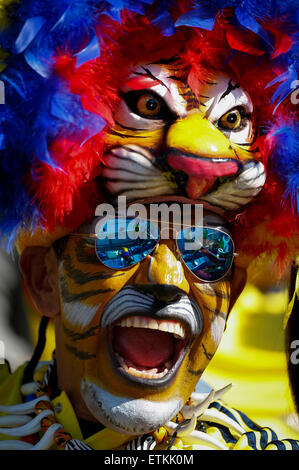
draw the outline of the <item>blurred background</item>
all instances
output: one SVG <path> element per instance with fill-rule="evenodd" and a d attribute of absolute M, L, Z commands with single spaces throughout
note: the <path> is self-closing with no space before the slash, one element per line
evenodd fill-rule
<path fill-rule="evenodd" d="M 223 398 L 226 404 L 242 411 L 259 425 L 272 427 L 280 438 L 290 438 L 299 439 L 299 418 L 295 410 L 289 387 L 285 350 L 284 325 L 285 314 L 289 299 L 288 294 L 288 278 L 281 281 L 279 286 L 275 285 L 271 266 L 264 266 L 262 270 L 253 265 L 250 270 L 246 287 L 230 314 L 224 336 L 218 350 L 197 386 L 197 391 L 206 391 L 211 387 L 218 389 L 232 382 L 232 388 Z M 30 358 L 37 338 L 40 317 L 31 307 L 22 290 L 17 265 L 17 255 L 13 261 L 5 252 L 0 251 L 0 339 L 5 345 L 5 357 L 10 363 L 12 371 Z M 54 335 L 53 324 L 49 323 L 47 334 L 47 342 L 41 360 L 50 360 L 54 347 Z"/>
<path fill-rule="evenodd" d="M 258 424 L 273 428 L 280 439 L 287 438 L 299 439 L 299 417 L 295 410 L 288 379 L 285 343 L 285 328 L 286 312 L 289 301 L 289 281 L 288 277 L 276 284 L 271 265 L 258 266 L 254 264 L 249 268 L 247 285 L 234 307 L 229 317 L 226 330 L 217 352 L 202 377 L 204 387 L 207 383 L 214 388 L 221 388 L 229 383 L 233 384 L 232 389 L 222 398 L 228 405 L 242 411 Z M 203 385 L 199 382 L 198 389 Z"/>
<path fill-rule="evenodd" d="M 24 361 L 29 359 L 32 351 L 31 334 L 26 312 L 26 308 L 23 297 L 20 283 L 20 279 L 17 264 L 17 257 L 13 260 L 4 250 L 0 250 L 0 341 L 3 341 L 5 358 L 9 361 L 13 370 Z"/>

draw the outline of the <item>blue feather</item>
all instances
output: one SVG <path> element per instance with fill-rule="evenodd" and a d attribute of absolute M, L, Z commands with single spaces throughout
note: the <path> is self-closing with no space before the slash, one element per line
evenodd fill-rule
<path fill-rule="evenodd" d="M 165 10 L 158 15 L 153 22 L 153 24 L 159 28 L 164 36 L 168 37 L 174 34 L 175 32 L 175 26 L 172 17 L 169 12 Z"/>
<path fill-rule="evenodd" d="M 107 0 L 107 4 L 108 3 L 113 7 L 119 10 L 121 10 L 124 6 L 124 1 L 122 0 Z"/>
<path fill-rule="evenodd" d="M 293 65 L 290 65 L 287 71 L 281 74 L 277 77 L 267 84 L 266 88 L 273 86 L 274 84 L 281 83 L 276 89 L 271 98 L 271 106 L 276 102 L 276 104 L 273 113 L 274 115 L 279 105 L 286 99 L 288 95 L 294 91 L 293 83 L 297 80 L 298 76 L 296 71 Z"/>
<path fill-rule="evenodd" d="M 121 12 L 126 9 L 126 10 L 141 14 L 145 14 L 144 4 L 149 5 L 153 4 L 155 0 L 145 0 L 141 1 L 129 0 L 107 0 L 107 3 L 111 6 L 108 6 L 102 10 L 102 14 L 104 14 L 108 16 L 112 19 L 120 23 L 121 23 Z"/>
<path fill-rule="evenodd" d="M 25 100 L 27 97 L 26 88 L 23 79 L 22 75 L 17 71 L 15 71 L 15 75 L 11 77 L 8 76 L 7 73 L 3 73 L 1 77 L 2 81 L 9 86 L 5 86 L 6 93 L 7 95 L 7 90 L 11 87 L 19 96 L 21 98 Z"/>
<path fill-rule="evenodd" d="M 46 55 L 42 57 L 37 54 L 39 53 L 36 53 L 30 50 L 27 50 L 24 55 L 24 57 L 28 65 L 37 73 L 42 77 L 44 78 L 48 78 L 50 76 L 51 72 L 51 59 L 50 52 Z"/>
<path fill-rule="evenodd" d="M 176 26 L 185 26 L 203 28 L 203 29 L 212 30 L 214 26 L 215 20 L 216 15 L 218 10 L 224 7 L 217 0 L 213 0 L 209 1 L 206 0 L 202 1 L 197 1 L 193 3 L 193 8 L 182 15 L 178 18 L 176 22 Z M 228 2 L 229 4 L 233 4 L 233 2 Z"/>
<path fill-rule="evenodd" d="M 66 94 L 59 93 L 57 92 L 52 96 L 50 106 L 50 114 L 54 117 L 73 125 L 76 121 L 76 115 L 72 110 L 74 111 L 72 104 L 73 104 L 73 100 L 71 96 Z"/>
<path fill-rule="evenodd" d="M 299 123 L 288 124 L 281 122 L 280 127 L 271 133 L 275 138 L 275 146 L 271 158 L 273 162 L 274 171 L 275 171 L 279 179 L 284 185 L 286 187 L 284 197 L 285 201 L 290 198 L 294 212 L 299 215 L 298 193 L 299 183 Z"/>
<path fill-rule="evenodd" d="M 240 7 L 236 7 L 238 8 L 235 8 L 235 15 L 240 25 L 250 30 L 261 37 L 263 40 L 271 46 L 271 44 L 268 39 L 266 33 L 259 23 L 256 21 L 254 17 L 248 14 L 248 11 Z"/>
<path fill-rule="evenodd" d="M 214 17 L 206 18 L 202 18 L 201 14 L 199 12 L 198 15 L 195 9 L 192 13 L 188 12 L 180 16 L 180 18 L 176 21 L 175 25 L 176 27 L 183 26 L 195 27 L 205 29 L 211 31 L 213 28 L 215 23 L 215 19 Z"/>
<path fill-rule="evenodd" d="M 274 16 L 277 0 L 240 0 L 236 9 L 243 10 L 244 13 L 250 17 L 249 21 L 251 21 L 251 18 L 266 19 L 264 18 L 270 15 Z"/>
<path fill-rule="evenodd" d="M 45 18 L 38 16 L 40 17 L 29 18 L 25 23 L 20 33 L 15 42 L 16 53 L 22 53 L 28 46 L 36 36 L 46 21 Z"/>
<path fill-rule="evenodd" d="M 76 67 L 78 67 L 91 60 L 98 58 L 100 55 L 100 47 L 98 39 L 96 35 L 97 34 L 94 34 L 88 45 L 83 49 L 79 52 L 75 54 L 76 59 L 77 57 Z"/>
<path fill-rule="evenodd" d="M 2 130 L 1 129 L 0 138 L 0 151 L 4 149 L 5 147 L 5 136 Z"/>

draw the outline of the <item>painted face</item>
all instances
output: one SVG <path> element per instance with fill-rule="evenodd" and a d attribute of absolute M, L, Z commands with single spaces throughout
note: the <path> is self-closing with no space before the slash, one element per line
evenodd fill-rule
<path fill-rule="evenodd" d="M 230 301 L 231 277 L 230 271 L 221 281 L 211 283 L 199 281 L 180 260 L 173 239 L 162 239 L 151 254 L 135 266 L 121 270 L 112 270 L 100 262 L 96 255 L 94 239 L 84 236 L 70 236 L 59 264 L 63 338 L 63 353 L 66 363 L 70 364 L 77 378 L 74 387 L 80 389 L 84 402 L 94 417 L 105 425 L 123 433 L 138 434 L 152 431 L 170 419 L 179 411 L 195 388 L 197 382 L 216 350 L 224 330 Z M 223 220 L 214 214 L 206 212 L 204 220 L 206 226 L 222 228 Z"/>
<path fill-rule="evenodd" d="M 199 281 L 179 260 L 174 239 L 162 240 L 152 253 L 135 266 L 125 269 L 113 270 L 101 264 L 95 253 L 94 240 L 75 236 L 69 238 L 60 263 L 60 280 L 62 307 L 63 353 L 76 378 L 75 387 L 79 389 L 86 405 L 94 417 L 108 427 L 124 433 L 137 434 L 149 432 L 162 425 L 177 413 L 194 390 L 197 382 L 216 350 L 223 333 L 228 313 L 231 293 L 231 274 L 214 283 Z M 186 84 L 179 64 L 174 60 L 169 60 L 167 66 L 158 63 L 141 65 L 133 69 L 120 91 L 121 101 L 115 116 L 115 127 L 107 133 L 102 176 L 102 184 L 111 200 L 120 195 L 127 197 L 127 202 L 144 199 L 148 202 L 166 199 L 180 201 L 203 201 L 222 211 L 235 209 L 249 202 L 262 188 L 265 180 L 264 167 L 260 161 L 252 115 L 253 109 L 250 97 L 229 75 L 221 74 L 209 79 L 198 90 L 193 90 Z M 223 220 L 210 213 L 205 216 L 204 224 L 211 226 L 223 226 Z"/>
<path fill-rule="evenodd" d="M 225 210 L 234 210 L 246 204 L 260 192 L 265 182 L 265 173 L 263 164 L 259 160 L 260 156 L 256 141 L 257 136 L 254 128 L 252 103 L 248 95 L 237 82 L 222 72 L 207 81 L 197 90 L 192 90 L 185 82 L 179 64 L 175 62 L 170 65 L 148 64 L 137 67 L 128 78 L 121 92 L 122 100 L 115 117 L 116 125 L 107 137 L 106 143 L 107 149 L 104 161 L 103 182 L 106 189 L 113 195 L 125 195 L 129 201 L 146 197 L 161 197 L 167 195 L 186 196 L 192 199 L 204 201 Z"/>

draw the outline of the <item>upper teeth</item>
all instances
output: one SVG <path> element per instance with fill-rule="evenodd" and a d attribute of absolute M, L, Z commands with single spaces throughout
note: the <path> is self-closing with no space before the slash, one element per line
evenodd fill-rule
<path fill-rule="evenodd" d="M 131 316 L 124 318 L 117 323 L 118 326 L 129 327 L 155 329 L 166 332 L 171 333 L 176 337 L 181 339 L 185 338 L 186 334 L 185 330 L 182 324 L 176 321 L 170 320 L 158 320 L 144 316 Z"/>

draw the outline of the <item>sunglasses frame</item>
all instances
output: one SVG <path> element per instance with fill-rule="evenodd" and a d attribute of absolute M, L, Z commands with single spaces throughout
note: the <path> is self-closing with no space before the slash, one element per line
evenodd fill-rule
<path fill-rule="evenodd" d="M 237 257 L 239 253 L 235 253 L 235 246 L 234 242 L 232 238 L 229 234 L 224 231 L 220 229 L 215 227 L 194 225 L 185 225 L 180 231 L 176 232 L 176 237 L 172 239 L 175 241 L 176 248 L 176 252 L 180 260 L 191 274 L 196 278 L 202 282 L 209 283 L 219 282 L 221 280 L 228 274 L 231 269 L 235 257 Z M 183 258 L 177 242 L 178 238 L 178 234 L 184 229 L 193 228 L 209 228 L 224 234 L 229 237 L 232 243 L 233 248 L 233 252 L 232 259 L 226 273 L 218 279 L 214 280 L 210 280 L 202 279 L 198 276 L 192 272 Z M 156 250 L 161 240 L 161 232 L 158 226 L 157 226 L 159 233 L 159 238 L 156 243 L 152 250 L 147 254 L 145 258 L 129 266 L 121 268 L 116 268 L 106 265 L 100 258 L 97 253 L 96 244 L 98 238 L 96 234 L 92 233 L 71 233 L 70 235 L 74 236 L 78 236 L 94 238 L 94 245 L 95 253 L 98 259 L 103 265 L 109 269 L 116 271 L 125 271 L 135 266 L 143 261 Z M 131 217 L 113 217 L 111 216 L 108 220 L 117 219 L 122 219 L 126 220 L 129 219 L 134 220 L 134 217 L 130 218 Z M 139 220 L 155 223 L 157 222 L 150 219 L 143 219 L 143 218 Z M 106 217 L 104 222 L 108 221 Z"/>

